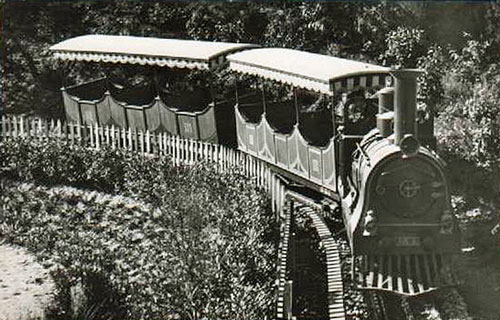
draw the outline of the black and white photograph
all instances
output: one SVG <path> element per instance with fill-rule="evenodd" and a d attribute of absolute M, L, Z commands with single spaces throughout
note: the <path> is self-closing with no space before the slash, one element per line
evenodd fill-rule
<path fill-rule="evenodd" d="M 0 320 L 500 320 L 500 3 L 496 1 L 278 1 L 0 0 Z"/>

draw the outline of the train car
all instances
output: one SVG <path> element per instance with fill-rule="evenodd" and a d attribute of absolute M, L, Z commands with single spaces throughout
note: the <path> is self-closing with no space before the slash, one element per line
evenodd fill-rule
<path fill-rule="evenodd" d="M 353 258 L 353 275 L 360 290 L 388 291 L 407 296 L 423 294 L 453 282 L 446 276 L 449 256 L 458 252 L 459 240 L 457 224 L 451 212 L 450 199 L 444 164 L 430 147 L 421 145 L 418 138 L 429 142 L 428 124 L 417 124 L 417 76 L 419 72 L 415 70 L 394 70 L 374 65 L 288 49 L 256 48 L 229 55 L 230 68 L 236 72 L 253 75 L 293 87 L 295 95 L 295 107 L 299 115 L 301 107 L 297 103 L 296 88 L 302 88 L 330 98 L 329 108 L 331 116 L 330 139 L 325 146 L 314 145 L 304 137 L 307 133 L 301 130 L 322 130 L 318 121 L 306 127 L 300 125 L 301 118 L 297 114 L 293 130 L 287 134 L 277 132 L 266 115 L 274 105 L 263 100 L 265 107 L 258 124 L 241 115 L 250 103 L 238 101 L 236 109 L 238 144 L 240 150 L 251 154 L 273 165 L 280 172 L 295 182 L 329 195 L 340 203 Z M 378 107 L 372 103 L 371 97 L 378 97 Z"/>
<path fill-rule="evenodd" d="M 112 70 L 121 66 L 137 67 L 131 71 L 133 76 L 154 74 L 148 83 L 135 83 L 131 85 L 123 85 L 124 79 L 118 79 L 108 76 L 85 83 L 62 88 L 64 106 L 67 121 L 87 125 L 93 124 L 106 125 L 154 132 L 161 131 L 188 138 L 231 145 L 234 131 L 234 122 L 225 120 L 233 117 L 232 104 L 222 100 L 217 93 L 219 88 L 214 88 L 211 75 L 227 63 L 225 58 L 228 54 L 257 46 L 251 44 L 214 42 L 122 36 L 98 35 L 85 35 L 63 41 L 50 48 L 56 59 L 72 62 L 79 61 L 90 63 Z M 197 71 L 201 79 L 196 83 L 189 79 L 191 70 Z M 173 81 L 160 81 L 167 78 Z M 138 66 L 145 66 L 141 70 Z"/>

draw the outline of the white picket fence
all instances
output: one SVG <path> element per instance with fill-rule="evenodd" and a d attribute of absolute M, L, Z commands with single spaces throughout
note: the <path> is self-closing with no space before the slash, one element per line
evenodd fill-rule
<path fill-rule="evenodd" d="M 115 149 L 121 148 L 141 153 L 146 156 L 170 156 L 174 165 L 191 165 L 200 161 L 204 161 L 217 164 L 220 170 L 227 170 L 233 167 L 239 167 L 245 176 L 252 179 L 269 193 L 272 199 L 273 210 L 281 217 L 284 200 L 285 188 L 283 180 L 273 172 L 267 163 L 243 152 L 217 144 L 189 139 L 185 139 L 162 132 L 153 132 L 120 128 L 114 126 L 84 125 L 63 122 L 59 120 L 51 120 L 32 117 L 18 116 L 8 116 L 4 115 L 1 119 L 0 128 L 0 140 L 23 138 L 43 141 L 54 140 L 68 143 L 74 145 L 80 145 L 90 148 L 99 149 L 106 146 Z"/>

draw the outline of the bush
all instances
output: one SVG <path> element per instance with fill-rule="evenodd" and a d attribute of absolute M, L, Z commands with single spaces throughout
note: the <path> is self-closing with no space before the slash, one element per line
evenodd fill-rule
<path fill-rule="evenodd" d="M 3 236 L 34 251 L 46 266 L 51 266 L 53 271 L 64 269 L 71 279 L 99 279 L 110 284 L 113 291 L 119 294 L 128 310 L 128 315 L 135 319 L 155 319 L 175 315 L 195 319 L 200 317 L 254 319 L 269 315 L 273 294 L 276 249 L 274 240 L 269 236 L 273 228 L 273 218 L 267 206 L 267 199 L 256 190 L 235 179 L 227 184 L 227 190 L 218 189 L 214 192 L 226 191 L 216 200 L 216 195 L 204 187 L 198 189 L 195 185 L 196 174 L 191 174 L 185 179 L 192 183 L 186 189 L 193 193 L 182 196 L 171 194 L 172 205 L 154 209 L 150 205 L 120 196 L 112 196 L 65 187 L 48 188 L 31 184 L 15 183 L 3 180 L 0 185 L 1 220 Z M 217 202 L 206 202 L 207 197 Z M 87 280 L 86 285 L 90 286 L 92 282 Z"/>
<path fill-rule="evenodd" d="M 87 149 L 80 146 L 72 146 L 67 142 L 44 141 L 20 139 L 0 141 L 0 174 L 27 181 L 39 181 L 49 185 L 60 184 L 70 185 L 108 192 L 113 192 L 122 189 L 125 164 L 130 160 L 138 157 L 119 150 L 114 150 L 107 148 L 100 150 Z"/>
<path fill-rule="evenodd" d="M 191 167 L 173 167 L 169 158 L 147 158 L 124 151 L 90 150 L 62 143 L 15 140 L 0 143 L 0 159 L 1 175 L 22 180 L 35 181 L 46 185 L 67 184 L 121 194 L 117 196 L 68 188 L 53 188 L 24 184 L 4 182 L 1 187 L 0 201 L 2 229 L 14 241 L 30 247 L 47 263 L 62 267 L 75 279 L 103 278 L 121 295 L 131 317 L 145 319 L 166 317 L 178 314 L 185 318 L 223 318 L 254 319 L 270 315 L 275 271 L 277 233 L 275 219 L 271 213 L 267 196 L 237 170 L 222 173 L 214 166 L 204 163 Z"/>
<path fill-rule="evenodd" d="M 444 99 L 438 107 L 439 115 L 436 123 L 438 143 L 441 147 L 440 151 L 448 160 L 453 161 L 460 159 L 472 164 L 478 169 L 487 172 L 492 180 L 497 180 L 500 168 L 500 126 L 499 121 L 500 103 L 500 68 L 498 64 L 492 63 L 490 54 L 491 46 L 490 42 L 480 42 L 473 40 L 469 40 L 466 46 L 459 52 L 451 52 L 443 78 L 443 91 Z M 491 184 L 488 180 L 486 184 L 494 186 L 495 192 L 500 191 L 496 183 Z"/>

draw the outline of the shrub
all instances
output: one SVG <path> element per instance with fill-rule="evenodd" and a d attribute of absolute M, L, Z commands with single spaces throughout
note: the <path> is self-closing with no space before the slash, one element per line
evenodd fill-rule
<path fill-rule="evenodd" d="M 29 140 L 25 139 L 14 139 L 0 142 L 0 174 L 27 181 L 39 181 L 49 185 L 64 184 L 110 192 L 120 190 L 123 183 L 124 165 L 130 158 L 134 158 L 133 154 L 127 154 L 120 150 L 114 150 L 107 148 L 100 150 L 87 149 L 80 146 L 73 146 L 65 142 Z"/>
<path fill-rule="evenodd" d="M 459 52 L 451 51 L 443 81 L 444 99 L 438 108 L 439 112 L 436 128 L 436 133 L 442 154 L 451 161 L 458 159 L 464 160 L 489 173 L 492 179 L 497 179 L 500 168 L 500 127 L 499 123 L 500 103 L 500 69 L 498 64 L 492 63 L 490 54 L 491 46 L 490 42 L 481 42 L 469 39 L 466 46 Z"/>
<path fill-rule="evenodd" d="M 0 199 L 3 209 L 1 217 L 2 230 L 8 230 L 14 241 L 30 246 L 43 260 L 63 267 L 75 278 L 88 279 L 102 276 L 114 289 L 122 295 L 131 315 L 135 318 L 150 318 L 167 317 L 169 312 L 188 318 L 259 318 L 269 315 L 275 268 L 277 236 L 275 218 L 271 215 L 267 196 L 237 170 L 222 173 L 215 167 L 204 162 L 192 167 L 173 167 L 169 158 L 147 158 L 125 151 L 91 150 L 62 143 L 21 140 L 0 142 L 0 159 L 1 175 L 16 179 L 34 181 L 50 186 L 65 184 L 120 194 L 114 197 L 93 191 L 80 191 L 70 188 L 52 188 L 23 184 L 4 183 Z"/>
<path fill-rule="evenodd" d="M 0 215 L 3 233 L 8 230 L 11 241 L 27 246 L 36 253 L 46 266 L 50 265 L 53 271 L 63 269 L 73 279 L 99 279 L 110 284 L 113 290 L 121 296 L 131 319 L 154 319 L 176 315 L 194 319 L 202 317 L 221 318 L 256 319 L 270 314 L 273 291 L 276 246 L 272 236 L 274 220 L 267 205 L 268 201 L 260 192 L 237 177 L 223 185 L 220 178 L 214 191 L 209 190 L 211 174 L 205 174 L 206 182 L 202 187 L 196 186 L 198 174 L 189 172 L 184 179 L 192 184 L 186 186 L 184 196 L 177 194 L 163 197 L 166 202 L 168 197 L 172 204 L 155 209 L 150 205 L 122 196 L 112 196 L 65 187 L 50 188 L 4 180 L 0 183 Z M 179 185 L 176 190 L 183 191 Z"/>

